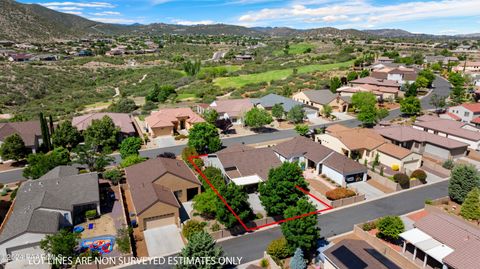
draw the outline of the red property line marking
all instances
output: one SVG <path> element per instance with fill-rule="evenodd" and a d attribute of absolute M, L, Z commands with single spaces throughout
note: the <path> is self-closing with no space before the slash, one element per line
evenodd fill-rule
<path fill-rule="evenodd" d="M 189 156 L 188 160 L 194 167 L 195 169 L 206 182 L 215 193 L 218 196 L 228 209 L 247 232 L 251 232 L 263 228 L 279 224 L 301 218 L 327 211 L 334 208 L 327 204 L 323 201 L 306 190 L 298 186 L 295 186 L 296 188 L 304 193 L 309 196 L 323 204 L 326 208 L 310 212 L 300 215 L 293 217 L 288 218 L 263 225 L 258 226 L 250 228 L 243 222 L 230 206 L 226 200 L 218 191 L 213 185 L 210 181 L 203 173 L 199 167 L 195 164 L 194 159 L 199 159 L 202 157 L 207 156 L 207 154 L 196 156 Z"/>

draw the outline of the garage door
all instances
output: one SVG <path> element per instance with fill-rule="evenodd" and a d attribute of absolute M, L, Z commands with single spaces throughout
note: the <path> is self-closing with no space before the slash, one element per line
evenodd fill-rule
<path fill-rule="evenodd" d="M 152 218 L 146 218 L 144 221 L 145 229 L 150 229 L 164 226 L 173 224 L 177 224 L 175 222 L 175 216 L 172 212 L 172 214 L 169 214 L 156 217 Z"/>
<path fill-rule="evenodd" d="M 36 245 L 24 246 L 16 248 L 11 248 L 7 250 L 7 254 L 8 253 L 13 257 L 17 257 L 17 259 L 21 259 L 22 257 L 24 258 L 30 256 L 34 256 L 38 255 L 39 256 L 43 254 L 44 254 L 44 252 L 37 243 Z"/>

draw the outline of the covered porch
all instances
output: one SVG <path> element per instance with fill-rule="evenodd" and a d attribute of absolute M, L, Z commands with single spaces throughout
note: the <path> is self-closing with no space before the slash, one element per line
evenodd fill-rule
<path fill-rule="evenodd" d="M 400 234 L 400 236 L 403 240 L 403 247 L 402 251 L 403 255 L 409 258 L 421 267 L 424 268 L 432 268 L 448 269 L 447 265 L 443 264 L 443 259 L 454 251 L 453 249 L 434 239 L 429 235 L 417 228 L 414 228 Z"/>

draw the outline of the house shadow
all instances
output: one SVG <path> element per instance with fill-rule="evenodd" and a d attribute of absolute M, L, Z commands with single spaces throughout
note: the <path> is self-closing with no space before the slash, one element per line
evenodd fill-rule
<path fill-rule="evenodd" d="M 113 209 L 114 204 L 116 200 L 115 193 L 112 189 L 110 184 L 108 183 L 101 183 L 99 184 L 100 192 L 100 207 L 102 214 L 111 213 Z"/>

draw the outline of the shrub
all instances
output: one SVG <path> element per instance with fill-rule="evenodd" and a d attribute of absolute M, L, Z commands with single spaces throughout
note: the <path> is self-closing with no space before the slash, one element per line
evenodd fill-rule
<path fill-rule="evenodd" d="M 256 213 L 255 217 L 257 218 L 255 219 L 263 219 L 264 215 L 263 217 L 263 214 L 259 213 Z"/>
<path fill-rule="evenodd" d="M 418 169 L 414 171 L 413 171 L 410 177 L 412 178 L 416 178 L 417 179 L 424 184 L 428 183 L 427 182 L 426 180 L 427 176 L 427 175 L 424 170 Z"/>
<path fill-rule="evenodd" d="M 117 230 L 116 243 L 118 248 L 120 252 L 124 253 L 128 253 L 131 251 L 130 236 L 134 230 L 130 227 L 127 228 L 121 228 Z"/>
<path fill-rule="evenodd" d="M 374 221 L 372 221 L 370 222 L 365 223 L 362 225 L 362 229 L 365 231 L 369 231 L 374 229 L 378 226 L 376 226 L 376 222 Z"/>
<path fill-rule="evenodd" d="M 462 205 L 460 215 L 466 219 L 473 220 L 479 220 L 480 218 L 480 192 L 479 188 L 475 187 L 467 195 L 463 204 Z"/>
<path fill-rule="evenodd" d="M 96 217 L 97 215 L 97 211 L 94 209 L 90 210 L 89 210 L 85 212 L 85 217 L 88 219 L 92 219 Z"/>
<path fill-rule="evenodd" d="M 216 222 L 211 226 L 211 230 L 214 232 L 219 231 L 221 229 L 220 225 Z"/>
<path fill-rule="evenodd" d="M 291 254 L 287 241 L 284 237 L 280 238 L 272 241 L 267 248 L 267 253 L 274 258 L 279 259 L 284 259 L 290 256 Z"/>
<path fill-rule="evenodd" d="M 330 200 L 337 200 L 354 196 L 357 194 L 352 190 L 347 188 L 340 187 L 333 190 L 331 190 L 326 192 L 326 197 Z"/>
<path fill-rule="evenodd" d="M 405 229 L 403 222 L 398 216 L 387 216 L 378 220 L 377 225 L 378 230 L 377 237 L 384 239 L 388 241 L 393 241 L 398 240 L 399 236 L 399 234 L 403 232 Z"/>
<path fill-rule="evenodd" d="M 453 169 L 453 168 L 455 164 L 453 160 L 451 159 L 449 159 L 445 161 L 442 165 L 442 167 L 447 169 L 449 170 Z"/>
<path fill-rule="evenodd" d="M 269 264 L 268 260 L 264 258 L 264 260 L 263 258 L 260 262 L 260 267 L 264 268 L 268 268 Z"/>
<path fill-rule="evenodd" d="M 399 171 L 399 165 L 397 164 L 393 164 L 391 167 L 392 170 L 395 171 Z"/>
<path fill-rule="evenodd" d="M 125 168 L 133 165 L 136 164 L 140 163 L 146 160 L 146 158 L 138 155 L 130 155 L 121 161 L 120 166 L 123 168 Z"/>
<path fill-rule="evenodd" d="M 103 173 L 103 177 L 108 180 L 112 182 L 113 185 L 116 185 L 122 180 L 123 176 L 123 172 L 118 169 L 115 168 L 104 172 Z"/>
<path fill-rule="evenodd" d="M 430 205 L 434 204 L 432 203 L 434 202 L 430 199 L 426 199 L 425 202 L 425 204 Z"/>
<path fill-rule="evenodd" d="M 403 188 L 401 189 L 408 189 L 410 186 L 410 179 L 406 174 L 402 173 L 398 173 L 393 176 L 393 180 L 397 183 Z"/>
<path fill-rule="evenodd" d="M 206 223 L 195 220 L 189 220 L 183 227 L 182 229 L 182 233 L 185 238 L 188 239 L 194 234 L 199 232 L 204 231 L 204 227 L 206 226 Z"/>
<path fill-rule="evenodd" d="M 180 134 L 176 136 L 175 135 L 174 139 L 177 140 L 187 139 L 188 137 L 189 136 L 182 134 Z"/>

